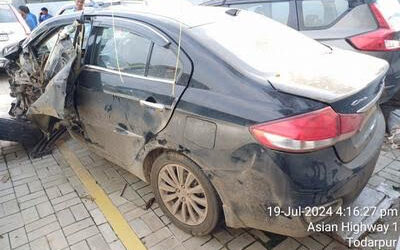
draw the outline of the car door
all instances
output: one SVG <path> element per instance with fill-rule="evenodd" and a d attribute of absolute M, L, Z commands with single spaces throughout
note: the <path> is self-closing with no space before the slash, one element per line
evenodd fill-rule
<path fill-rule="evenodd" d="M 297 13 L 296 9 L 295 0 L 271 0 L 257 1 L 231 0 L 227 0 L 224 5 L 225 6 L 241 9 L 254 12 L 263 15 L 281 23 L 291 27 L 295 29 L 298 29 Z"/>
<path fill-rule="evenodd" d="M 79 115 L 87 140 L 94 149 L 99 150 L 105 157 L 119 165 L 128 168 L 130 172 L 135 172 L 132 165 L 137 154 L 143 146 L 167 125 L 176 103 L 186 87 L 192 70 L 190 61 L 182 51 L 177 65 L 178 46 L 160 31 L 141 22 L 120 18 L 94 18 L 94 31 L 89 41 L 91 48 L 85 59 L 87 63 L 82 69 L 77 83 L 76 102 Z"/>

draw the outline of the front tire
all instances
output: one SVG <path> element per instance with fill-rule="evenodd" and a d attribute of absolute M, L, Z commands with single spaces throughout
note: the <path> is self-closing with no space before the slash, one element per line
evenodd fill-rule
<path fill-rule="evenodd" d="M 173 152 L 167 152 L 159 156 L 153 164 L 151 175 L 151 184 L 156 199 L 164 213 L 168 216 L 175 225 L 181 229 L 196 236 L 208 235 L 216 226 L 219 220 L 221 211 L 220 203 L 215 190 L 198 165 L 184 156 Z"/>

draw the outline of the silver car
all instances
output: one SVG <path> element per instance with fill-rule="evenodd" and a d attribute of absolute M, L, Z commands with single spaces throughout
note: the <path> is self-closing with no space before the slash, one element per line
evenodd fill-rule
<path fill-rule="evenodd" d="M 14 7 L 9 4 L 4 4 L 0 3 L 0 68 L 4 68 L 6 60 L 3 55 L 3 48 L 4 48 L 12 44 L 20 41 L 26 37 L 30 32 L 29 28 L 22 17 L 20 16 L 18 12 Z"/>
<path fill-rule="evenodd" d="M 371 55 L 386 60 L 390 65 L 390 69 L 386 77 L 386 89 L 382 101 L 389 100 L 394 94 L 400 90 L 400 5 L 398 0 L 211 0 L 207 1 L 197 0 L 190 0 L 195 3 L 204 2 L 203 5 L 215 6 L 221 6 L 250 11 L 266 16 L 297 30 L 308 36 L 321 42 L 327 45 Z M 293 41 L 292 46 L 296 46 L 296 41 Z M 351 67 L 348 72 L 351 73 Z"/>

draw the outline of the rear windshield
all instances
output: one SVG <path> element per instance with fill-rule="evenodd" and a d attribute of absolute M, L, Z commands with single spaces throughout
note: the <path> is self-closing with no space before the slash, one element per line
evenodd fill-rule
<path fill-rule="evenodd" d="M 7 6 L 0 6 L 0 23 L 6 23 L 17 22 L 16 16 L 15 15 L 11 9 Z"/>
<path fill-rule="evenodd" d="M 386 20 L 393 29 L 400 30 L 400 5 L 399 0 L 377 0 L 376 3 L 381 13 L 385 18 Z"/>
<path fill-rule="evenodd" d="M 296 57 L 307 58 L 312 55 L 330 53 L 331 49 L 312 39 L 292 29 L 273 20 L 251 12 L 246 11 L 242 11 L 236 16 L 232 17 L 226 14 L 224 18 L 213 23 L 194 28 L 193 31 L 199 31 L 193 34 L 206 43 L 212 43 L 209 47 L 228 62 L 234 64 L 235 68 L 243 68 L 245 63 L 251 69 L 258 71 L 260 73 L 270 73 L 276 69 L 277 65 L 284 65 L 286 60 Z M 232 55 L 236 57 L 238 60 L 233 60 Z"/>

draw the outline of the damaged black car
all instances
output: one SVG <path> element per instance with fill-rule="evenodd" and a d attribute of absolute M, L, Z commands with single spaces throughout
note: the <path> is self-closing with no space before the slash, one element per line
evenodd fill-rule
<path fill-rule="evenodd" d="M 385 61 L 368 56 L 325 46 L 287 27 L 262 16 L 248 12 L 222 8 L 192 7 L 185 9 L 184 14 L 145 9 L 128 10 L 117 7 L 111 9 L 59 16 L 51 19 L 36 30 L 21 44 L 6 50 L 12 95 L 16 97 L 9 114 L 39 128 L 47 139 L 51 140 L 65 128 L 73 138 L 85 144 L 89 149 L 151 184 L 157 201 L 164 212 L 180 228 L 195 235 L 209 234 L 223 217 L 228 227 L 249 227 L 292 236 L 306 236 L 308 223 L 323 223 L 331 218 L 322 216 L 285 216 L 284 212 L 294 208 L 321 207 L 334 211 L 354 200 L 366 184 L 374 169 L 384 137 L 385 123 L 377 103 L 382 93 L 388 65 Z M 284 213 L 271 213 L 275 207 Z"/>

